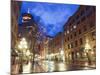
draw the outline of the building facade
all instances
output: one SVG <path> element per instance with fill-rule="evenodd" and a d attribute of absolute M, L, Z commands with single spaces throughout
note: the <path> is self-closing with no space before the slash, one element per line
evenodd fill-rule
<path fill-rule="evenodd" d="M 66 61 L 80 61 L 80 59 L 85 59 L 86 56 L 87 60 L 91 59 L 92 62 L 92 60 L 95 61 L 96 54 L 95 56 L 96 50 L 96 7 L 94 6 L 83 6 L 81 5 L 73 16 L 71 16 L 67 22 L 64 27 L 64 43 L 65 57 Z"/>
<path fill-rule="evenodd" d="M 11 74 L 18 74 L 19 72 L 19 68 L 20 64 L 19 66 L 19 60 L 18 55 L 16 51 L 16 45 L 18 41 L 18 37 L 17 39 L 18 35 L 17 37 L 18 31 L 18 20 L 20 12 L 21 4 L 21 2 L 15 1 L 11 1 Z"/>
<path fill-rule="evenodd" d="M 20 37 L 23 38 L 23 37 L 26 38 L 26 39 L 28 43 L 29 50 L 33 53 L 34 53 L 34 48 L 37 36 L 36 38 L 37 31 L 38 33 L 38 28 L 35 22 L 34 21 L 33 16 L 31 14 L 27 13 L 23 13 L 22 16 L 22 23 L 23 24 L 19 25 L 18 31 L 19 29 L 18 34 L 20 34 Z"/>
<path fill-rule="evenodd" d="M 60 61 L 61 60 L 65 60 L 64 55 L 65 57 L 64 50 L 63 43 L 64 45 L 63 41 L 64 41 L 63 33 L 61 32 L 57 34 L 53 39 L 49 41 L 49 47 L 48 45 L 49 49 L 49 54 L 51 55 L 51 59 L 55 60 L 55 59 Z"/>

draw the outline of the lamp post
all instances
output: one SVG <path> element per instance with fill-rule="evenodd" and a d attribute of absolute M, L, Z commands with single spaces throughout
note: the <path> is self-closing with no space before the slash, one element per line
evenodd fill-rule
<path fill-rule="evenodd" d="M 28 7 L 28 12 L 24 13 L 22 13 L 22 20 L 23 26 L 25 29 L 26 30 L 22 33 L 25 34 L 25 38 L 26 36 L 29 44 L 29 48 L 27 49 L 29 49 L 31 54 L 29 56 L 32 58 L 31 63 L 34 64 L 35 51 L 35 44 L 37 40 L 37 35 L 36 37 L 38 30 L 38 28 L 34 20 L 34 18 L 32 14 L 31 16 L 30 10 Z M 33 65 L 31 69 L 33 73 L 34 66 L 35 65 Z M 24 33 L 25 32 L 27 33 Z M 28 35 L 27 36 L 27 34 L 28 34 Z"/>
<path fill-rule="evenodd" d="M 18 49 L 20 50 L 19 53 L 20 51 L 21 62 L 20 66 L 21 64 L 20 69 L 21 73 L 23 70 L 23 61 L 24 55 L 28 48 L 27 42 L 25 38 L 22 38 L 18 45 Z"/>
<path fill-rule="evenodd" d="M 61 43 L 62 48 L 60 49 L 60 53 L 62 58 L 61 58 L 63 62 L 65 62 L 65 58 L 64 47 L 64 33 L 61 33 L 61 38 L 62 36 L 61 40 L 62 38 Z"/>
<path fill-rule="evenodd" d="M 89 64 L 91 64 L 91 57 L 90 52 L 91 48 L 89 44 L 89 40 L 87 38 L 85 46 L 85 52 L 88 59 Z"/>

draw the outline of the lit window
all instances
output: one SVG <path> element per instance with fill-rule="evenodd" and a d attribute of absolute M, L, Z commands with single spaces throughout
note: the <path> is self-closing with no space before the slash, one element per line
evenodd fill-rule
<path fill-rule="evenodd" d="M 71 48 L 73 48 L 73 43 L 70 44 Z"/>
<path fill-rule="evenodd" d="M 66 35 L 66 31 L 64 34 Z"/>
<path fill-rule="evenodd" d="M 76 26 L 76 25 L 74 25 L 73 27 L 75 30 Z"/>
<path fill-rule="evenodd" d="M 68 35 L 69 34 L 69 30 L 67 30 Z"/>
<path fill-rule="evenodd" d="M 70 43 L 70 48 L 72 48 L 72 45 Z"/>
<path fill-rule="evenodd" d="M 71 27 L 71 32 L 73 30 Z"/>

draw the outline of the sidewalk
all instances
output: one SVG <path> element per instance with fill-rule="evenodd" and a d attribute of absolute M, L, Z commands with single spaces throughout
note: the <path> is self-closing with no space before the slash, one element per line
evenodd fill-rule
<path fill-rule="evenodd" d="M 44 67 L 37 62 L 35 62 L 33 72 L 35 73 L 46 72 L 43 68 Z"/>
<path fill-rule="evenodd" d="M 27 63 L 29 64 L 23 64 L 23 73 L 31 73 L 31 69 L 32 63 L 30 62 Z"/>
<path fill-rule="evenodd" d="M 20 65 L 21 64 L 15 64 L 11 66 L 11 74 L 13 75 L 17 75 L 19 73 Z"/>
<path fill-rule="evenodd" d="M 88 61 L 77 61 L 71 64 L 76 65 L 82 67 L 87 67 L 91 68 L 96 69 L 96 62 L 95 61 L 91 62 L 91 64 L 88 63 Z"/>

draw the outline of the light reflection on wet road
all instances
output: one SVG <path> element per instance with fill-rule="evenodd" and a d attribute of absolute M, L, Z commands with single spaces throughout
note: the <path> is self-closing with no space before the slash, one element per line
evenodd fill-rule
<path fill-rule="evenodd" d="M 46 60 L 48 61 L 36 61 L 34 64 L 33 73 L 37 73 L 46 72 L 55 72 L 68 71 L 81 70 L 87 70 L 96 69 L 94 68 L 88 67 L 84 67 L 77 65 L 70 64 L 66 64 L 66 62 L 58 62 L 50 61 Z M 29 65 L 32 63 L 29 63 L 29 64 L 25 66 L 24 64 L 23 69 L 23 73 L 31 73 L 30 70 L 31 66 Z M 88 64 L 87 63 L 83 64 L 88 66 Z"/>

